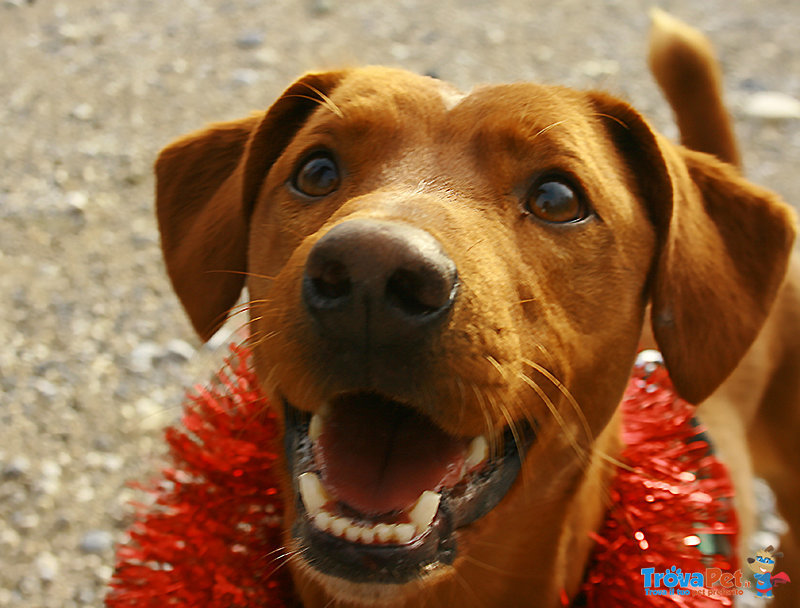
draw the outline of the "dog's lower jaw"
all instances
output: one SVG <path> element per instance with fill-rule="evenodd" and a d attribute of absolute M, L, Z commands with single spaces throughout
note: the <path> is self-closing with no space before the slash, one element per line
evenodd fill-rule
<path fill-rule="evenodd" d="M 450 567 L 443 567 L 437 572 L 430 572 L 422 579 L 403 584 L 356 583 L 321 573 L 305 563 L 295 566 L 295 584 L 304 608 L 322 608 L 326 606 L 335 606 L 345 608 L 408 608 L 421 605 L 423 596 L 427 598 L 437 581 L 447 576 L 446 570 Z"/>

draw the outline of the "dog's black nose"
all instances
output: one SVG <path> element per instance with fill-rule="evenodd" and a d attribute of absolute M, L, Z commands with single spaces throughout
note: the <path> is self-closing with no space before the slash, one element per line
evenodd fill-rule
<path fill-rule="evenodd" d="M 442 319 L 453 306 L 458 286 L 456 265 L 444 252 L 438 241 L 427 232 L 403 223 L 362 219 L 345 221 L 333 228 L 314 245 L 307 260 L 302 290 L 305 303 L 323 336 L 376 346 L 400 343 L 424 337 L 435 324 Z"/>

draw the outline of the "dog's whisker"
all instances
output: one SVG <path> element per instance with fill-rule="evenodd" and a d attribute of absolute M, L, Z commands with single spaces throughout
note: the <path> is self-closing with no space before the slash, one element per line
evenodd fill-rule
<path fill-rule="evenodd" d="M 511 431 L 514 442 L 515 448 L 521 459 L 524 459 L 524 440 L 517 421 L 512 416 L 505 404 L 498 400 L 497 407 L 508 424 Z M 523 489 L 527 492 L 528 481 L 528 477 L 524 476 L 522 478 Z"/>
<path fill-rule="evenodd" d="M 244 271 L 219 269 L 217 270 L 210 270 L 204 271 L 208 274 L 233 274 L 269 280 L 275 280 L 277 277 Z"/>
<path fill-rule="evenodd" d="M 334 596 L 332 596 L 328 601 L 323 608 L 329 608 L 335 604 L 337 600 L 338 599 Z"/>
<path fill-rule="evenodd" d="M 304 549 L 299 550 L 293 549 L 294 550 L 289 550 L 284 554 L 274 560 L 273 563 L 280 561 L 268 574 L 267 579 L 275 575 L 288 565 L 295 559 L 300 562 L 309 561 L 305 557 L 306 550 Z"/>
<path fill-rule="evenodd" d="M 330 97 L 309 83 L 304 81 L 301 84 L 319 96 L 317 99 L 311 98 L 312 99 L 324 107 L 326 107 L 340 119 L 344 119 L 344 114 L 340 108 L 332 101 Z"/>
<path fill-rule="evenodd" d="M 497 443 L 497 438 L 494 432 L 494 422 L 490 411 L 477 384 L 472 383 L 471 386 L 472 390 L 475 395 L 480 410 L 483 416 L 486 427 L 486 431 L 489 441 L 489 452 L 490 458 L 496 457 L 499 453 L 499 447 Z"/>
<path fill-rule="evenodd" d="M 568 401 L 575 412 L 581 424 L 586 435 L 586 438 L 590 445 L 594 440 L 593 433 L 586 417 L 573 395 L 559 379 L 547 369 L 533 361 L 525 358 L 522 362 L 531 367 L 544 376 L 560 391 Z"/>
<path fill-rule="evenodd" d="M 495 403 L 490 394 L 488 396 L 491 407 L 500 413 L 506 421 L 512 433 L 517 451 L 521 456 L 523 453 L 523 441 L 516 422 L 508 409 L 500 399 Z M 508 383 L 505 370 L 499 362 L 492 356 L 485 356 L 486 360 L 496 369 L 503 379 L 506 384 Z"/>
<path fill-rule="evenodd" d="M 454 376 L 454 383 L 459 396 L 458 403 L 458 422 L 459 428 L 463 422 L 464 417 L 466 409 L 466 397 L 463 382 L 461 376 Z"/>
<path fill-rule="evenodd" d="M 620 468 L 629 472 L 636 472 L 636 468 L 629 465 L 622 461 L 599 450 L 594 451 L 598 457 L 616 467 Z"/>
<path fill-rule="evenodd" d="M 475 602 L 475 606 L 485 606 L 485 604 L 480 598 L 472 587 L 466 579 L 456 569 L 454 572 L 454 578 L 467 593 L 473 598 Z"/>
<path fill-rule="evenodd" d="M 528 578 L 529 575 L 518 572 L 514 572 L 494 565 L 478 559 L 471 555 L 464 555 L 464 560 L 474 564 L 479 567 L 488 571 L 504 576 L 523 579 Z"/>
<path fill-rule="evenodd" d="M 276 569 L 271 572 L 270 576 L 276 572 L 278 567 L 281 567 L 286 561 L 290 560 L 293 555 L 298 551 L 290 549 L 286 545 L 282 545 L 274 550 L 260 556 L 258 561 L 268 561 L 271 565 L 276 564 Z"/>
<path fill-rule="evenodd" d="M 630 126 L 625 122 L 619 118 L 609 114 L 597 112 L 589 114 L 594 117 L 598 117 L 612 120 L 625 129 L 630 131 Z"/>
<path fill-rule="evenodd" d="M 567 120 L 561 120 L 553 123 L 543 128 L 534 135 L 531 139 L 533 140 L 537 138 L 547 132 L 559 126 L 568 122 Z"/>
<path fill-rule="evenodd" d="M 579 443 L 556 406 L 541 387 L 533 380 L 521 372 L 518 377 L 527 385 L 534 390 L 546 406 L 557 423 L 564 433 L 568 441 L 581 461 L 585 468 L 588 464 L 588 459 L 586 451 Z"/>
<path fill-rule="evenodd" d="M 291 550 L 285 545 L 280 545 L 273 550 L 263 555 L 262 555 L 260 559 L 267 559 L 278 553 L 284 553 Z M 280 556 L 277 558 L 276 559 L 280 559 Z"/>
<path fill-rule="evenodd" d="M 502 400 L 498 400 L 497 407 L 510 427 L 517 451 L 522 457 L 524 454 L 524 441 L 518 425 L 520 424 L 515 420 Z M 496 369 L 501 376 L 507 386 L 509 383 L 506 370 L 493 356 L 485 356 L 486 360 Z"/>
<path fill-rule="evenodd" d="M 258 304 L 267 303 L 269 300 L 257 299 L 253 299 L 244 302 L 238 303 L 231 307 L 221 314 L 215 319 L 215 323 L 220 327 L 228 321 L 245 312 L 253 311 L 258 309 Z M 234 334 L 249 326 L 254 320 L 252 317 L 242 324 L 236 327 Z"/>
<path fill-rule="evenodd" d="M 251 349 L 255 349 L 263 344 L 268 341 L 280 335 L 280 330 L 274 330 L 264 334 L 264 335 L 252 340 L 248 342 L 248 347 L 249 345 Z"/>
<path fill-rule="evenodd" d="M 269 299 L 254 299 L 237 304 L 229 309 L 228 313 L 229 317 L 235 316 L 245 312 L 258 309 L 259 305 L 267 304 L 273 301 Z"/>
<path fill-rule="evenodd" d="M 482 243 L 485 239 L 479 239 L 479 240 L 475 242 L 471 245 L 465 250 L 465 253 L 469 253 L 473 248 Z"/>

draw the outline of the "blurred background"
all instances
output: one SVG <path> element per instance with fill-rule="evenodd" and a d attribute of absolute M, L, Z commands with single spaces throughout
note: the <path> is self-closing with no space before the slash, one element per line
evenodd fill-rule
<path fill-rule="evenodd" d="M 725 70 L 727 100 L 735 118 L 748 176 L 796 203 L 800 198 L 800 4 L 795 0 L 628 0 L 586 1 L 455 0 L 382 2 L 359 0 L 119 0 L 0 0 L 0 433 L 0 606 L 30 607 L 100 606 L 113 563 L 113 547 L 130 521 L 128 480 L 149 476 L 164 450 L 159 431 L 179 414 L 183 388 L 205 378 L 214 369 L 209 360 L 219 345 L 202 346 L 193 334 L 169 286 L 162 266 L 154 217 L 152 164 L 158 151 L 176 137 L 212 121 L 237 118 L 266 107 L 293 79 L 306 70 L 366 63 L 389 64 L 436 75 L 466 89 L 483 82 L 529 80 L 605 90 L 628 99 L 668 135 L 676 135 L 669 112 L 645 67 L 648 10 L 654 3 L 702 29 L 712 38 Z"/>

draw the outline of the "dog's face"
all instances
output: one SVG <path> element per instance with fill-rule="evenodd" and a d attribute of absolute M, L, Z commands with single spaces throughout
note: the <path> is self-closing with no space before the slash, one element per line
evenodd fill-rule
<path fill-rule="evenodd" d="M 773 572 L 775 565 L 775 560 L 773 555 L 765 551 L 758 551 L 755 558 L 747 558 L 748 565 L 755 574 L 764 574 Z"/>
<path fill-rule="evenodd" d="M 159 160 L 159 218 L 169 273 L 198 331 L 205 336 L 238 295 L 242 276 L 207 271 L 246 272 L 256 371 L 268 396 L 283 412 L 287 509 L 286 536 L 298 589 L 306 604 L 383 602 L 388 605 L 517 604 L 520 583 L 546 605 L 555 604 L 561 589 L 575 587 L 588 546 L 586 535 L 604 510 L 600 492 L 606 473 L 598 452 L 614 450 L 613 418 L 633 361 L 647 303 L 652 301 L 655 333 L 678 387 L 689 398 L 702 399 L 724 378 L 755 336 L 779 283 L 791 239 L 788 213 L 776 201 L 712 159 L 682 151 L 664 142 L 625 104 L 604 96 L 525 84 L 479 88 L 466 97 L 435 80 L 381 67 L 309 76 L 297 83 L 263 116 L 221 126 L 173 145 Z M 768 250 L 758 245 L 766 236 L 776 245 Z"/>

